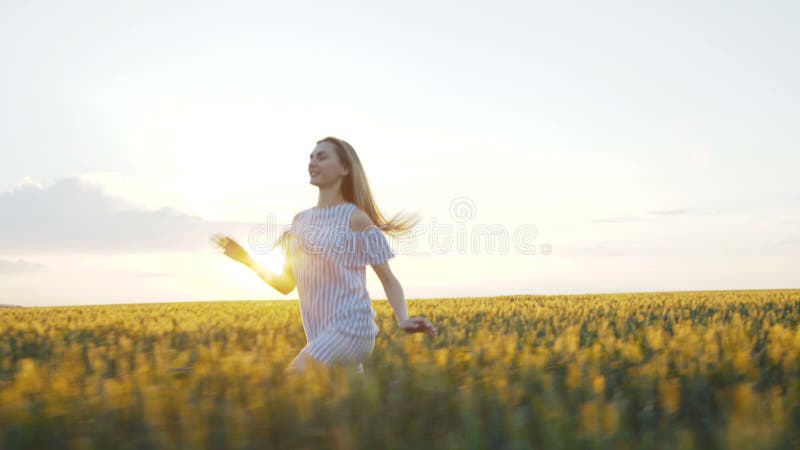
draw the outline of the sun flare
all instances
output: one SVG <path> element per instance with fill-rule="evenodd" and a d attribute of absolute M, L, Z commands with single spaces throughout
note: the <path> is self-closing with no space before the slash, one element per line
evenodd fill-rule
<path fill-rule="evenodd" d="M 275 248 L 266 254 L 262 255 L 253 255 L 253 257 L 258 263 L 260 265 L 271 272 L 280 273 L 283 269 L 285 260 L 285 256 L 279 248 Z"/>

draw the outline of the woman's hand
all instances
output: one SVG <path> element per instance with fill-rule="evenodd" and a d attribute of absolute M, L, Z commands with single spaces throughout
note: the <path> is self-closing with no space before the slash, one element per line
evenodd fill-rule
<path fill-rule="evenodd" d="M 427 334 L 431 337 L 436 337 L 436 329 L 434 325 L 426 319 L 421 317 L 416 317 L 399 321 L 399 327 L 408 333 L 414 333 L 423 332 Z"/>
<path fill-rule="evenodd" d="M 250 266 L 253 261 L 247 251 L 243 248 L 233 239 L 223 235 L 216 234 L 211 237 L 211 239 L 214 243 L 224 250 L 224 254 L 232 259 L 245 265 Z"/>

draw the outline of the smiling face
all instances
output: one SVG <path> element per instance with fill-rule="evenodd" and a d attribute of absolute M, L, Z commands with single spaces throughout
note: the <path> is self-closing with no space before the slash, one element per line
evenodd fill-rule
<path fill-rule="evenodd" d="M 341 162 L 336 151 L 335 143 L 325 141 L 316 145 L 310 156 L 308 168 L 310 177 L 310 183 L 320 187 L 332 185 L 342 180 L 349 172 L 347 168 Z"/>

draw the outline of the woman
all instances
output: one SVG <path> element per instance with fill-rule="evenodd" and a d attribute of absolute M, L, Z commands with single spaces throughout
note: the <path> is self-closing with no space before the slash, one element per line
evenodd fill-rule
<path fill-rule="evenodd" d="M 303 324 L 308 343 L 286 370 L 298 372 L 312 364 L 330 365 L 336 363 L 356 366 L 359 372 L 363 371 L 362 362 L 373 350 L 378 329 L 366 287 L 365 266 L 370 264 L 381 282 L 400 328 L 409 333 L 424 332 L 434 338 L 437 329 L 423 317 L 409 317 L 402 287 L 388 265 L 388 259 L 395 256 L 382 232 L 398 235 L 409 231 L 416 222 L 411 218 L 395 215 L 390 221 L 384 218 L 375 204 L 362 166 L 352 146 L 344 141 L 330 136 L 318 141 L 311 154 L 308 167 L 311 184 L 319 188 L 317 206 L 300 212 L 294 218 L 291 226 L 278 240 L 285 250 L 286 258 L 282 273 L 272 273 L 259 266 L 242 247 L 230 238 L 218 235 L 213 238 L 227 256 L 251 268 L 267 283 L 282 293 L 287 294 L 297 287 Z"/>

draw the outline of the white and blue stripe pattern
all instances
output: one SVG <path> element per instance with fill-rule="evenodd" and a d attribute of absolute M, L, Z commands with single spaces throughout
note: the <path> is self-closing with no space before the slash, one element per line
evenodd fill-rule
<path fill-rule="evenodd" d="M 366 287 L 365 265 L 383 264 L 395 255 L 382 232 L 375 226 L 359 232 L 350 230 L 350 218 L 357 205 L 346 202 L 326 207 L 315 207 L 302 212 L 288 232 L 289 236 L 286 261 L 294 276 L 297 287 L 303 324 L 308 343 L 308 353 L 320 360 L 331 362 L 341 354 L 347 360 L 352 353 L 359 353 L 354 348 L 364 345 L 353 342 L 331 343 L 343 336 L 371 338 L 373 343 L 378 330 L 375 320 L 375 314 Z M 318 344 L 317 339 L 324 336 Z"/>
<path fill-rule="evenodd" d="M 331 365 L 338 363 L 356 366 L 357 371 L 363 372 L 363 367 L 362 362 L 374 349 L 375 341 L 375 337 L 369 336 L 355 336 L 346 334 L 334 329 L 330 329 L 320 334 L 313 340 L 309 342 L 290 366 L 292 368 L 301 363 L 304 354 L 308 354 L 318 361 Z"/>

